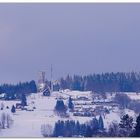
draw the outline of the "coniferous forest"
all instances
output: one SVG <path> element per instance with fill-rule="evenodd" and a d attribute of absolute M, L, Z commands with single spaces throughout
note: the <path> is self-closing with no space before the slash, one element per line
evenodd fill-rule
<path fill-rule="evenodd" d="M 36 93 L 37 91 L 37 89 L 35 81 L 31 80 L 33 81 L 27 82 L 25 82 L 21 83 L 21 82 L 15 85 L 9 84 L 4 84 L 0 86 L 0 93 L 5 93 L 5 98 L 4 96 L 5 100 L 7 100 L 20 99 L 23 94 Z"/>
<path fill-rule="evenodd" d="M 63 89 L 67 89 L 83 91 L 105 92 L 140 92 L 140 72 L 128 72 L 130 73 L 119 72 L 115 73 L 111 72 L 112 73 L 93 74 L 92 74 L 85 76 L 76 75 L 72 76 L 68 75 L 64 78 L 60 78 L 58 83 L 53 85 L 54 88 L 53 89 L 57 91 L 58 90 Z M 37 86 L 34 80 L 27 82 L 19 83 L 15 85 L 9 84 L 2 84 L 0 87 L 0 93 L 6 93 L 6 95 L 5 99 L 9 100 L 10 99 L 17 99 L 21 97 L 21 94 L 36 93 L 37 91 Z M 49 86 L 49 81 L 48 84 Z"/>
<path fill-rule="evenodd" d="M 128 72 L 130 73 L 119 72 L 115 73 L 111 72 L 111 73 L 93 74 L 85 76 L 81 76 L 77 75 L 71 76 L 69 75 L 65 77 L 67 78 L 61 78 L 59 84 L 56 84 L 54 87 L 55 90 L 62 89 L 67 89 L 84 91 L 88 91 L 103 92 L 140 92 L 140 72 Z"/>

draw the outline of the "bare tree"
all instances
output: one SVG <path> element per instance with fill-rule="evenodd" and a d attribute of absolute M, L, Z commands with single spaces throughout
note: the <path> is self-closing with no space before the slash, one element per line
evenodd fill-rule
<path fill-rule="evenodd" d="M 4 108 L 4 103 L 2 102 L 0 106 L 0 109 L 3 110 Z"/>
<path fill-rule="evenodd" d="M 113 122 L 109 125 L 108 136 L 111 137 L 118 137 L 119 135 L 119 124 L 117 122 Z"/>
<path fill-rule="evenodd" d="M 42 126 L 41 124 L 41 132 L 44 137 L 48 137 L 52 136 L 53 132 L 53 129 L 51 125 L 47 124 L 43 124 Z"/>
<path fill-rule="evenodd" d="M 1 116 L 1 120 L 0 121 L 1 127 L 2 129 L 9 128 L 10 128 L 11 124 L 12 126 L 13 121 L 10 115 L 5 113 L 2 113 Z"/>
<path fill-rule="evenodd" d="M 13 123 L 13 121 L 10 115 L 8 113 L 6 116 L 6 120 L 7 128 L 10 128 Z"/>
<path fill-rule="evenodd" d="M 5 129 L 6 120 L 6 116 L 5 113 L 2 113 L 1 116 L 1 125 L 2 129 Z"/>

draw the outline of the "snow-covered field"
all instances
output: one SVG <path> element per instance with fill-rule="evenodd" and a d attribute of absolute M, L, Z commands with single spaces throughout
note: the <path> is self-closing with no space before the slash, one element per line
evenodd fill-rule
<path fill-rule="evenodd" d="M 14 121 L 13 125 L 8 129 L 2 129 L 0 133 L 0 137 L 42 137 L 41 132 L 41 125 L 44 124 L 48 124 L 52 125 L 53 128 L 55 123 L 55 122 L 59 120 L 66 120 L 68 119 L 66 118 L 61 118 L 55 115 L 53 111 L 56 103 L 56 98 L 58 97 L 59 93 L 59 91 L 57 94 L 54 92 L 51 97 L 47 97 L 41 96 L 41 93 L 33 94 L 29 97 L 27 98 L 28 102 L 30 102 L 34 101 L 35 103 L 36 109 L 33 111 L 17 110 L 15 114 L 12 114 L 10 110 L 11 109 L 12 105 L 14 105 L 20 101 L 0 101 L 0 105 L 2 102 L 5 106 L 9 106 L 10 108 L 10 109 L 6 109 L 2 111 L 0 111 L 0 113 L 5 112 L 9 113 Z M 89 120 L 89 117 L 76 117 L 70 116 L 70 118 L 67 118 L 70 119 L 79 120 L 79 122 L 83 123 Z M 69 97 L 68 95 L 65 97 Z M 65 102 L 67 101 L 66 99 Z"/>
<path fill-rule="evenodd" d="M 126 94 L 131 98 L 129 99 L 136 100 L 140 100 L 140 93 L 130 92 L 128 93 L 124 93 Z"/>
<path fill-rule="evenodd" d="M 8 112 L 12 117 L 12 118 L 14 121 L 13 126 L 9 129 L 2 130 L 0 133 L 1 133 L 1 137 L 42 137 L 41 132 L 41 125 L 44 124 L 52 124 L 50 125 L 54 126 L 54 124 L 57 120 L 62 119 L 54 115 L 54 112 L 53 112 L 56 101 L 54 97 L 47 97 L 41 96 L 38 92 L 38 94 L 32 96 L 32 98 L 28 97 L 27 101 L 28 100 L 29 102 L 34 101 L 35 101 L 35 103 L 36 109 L 33 111 L 17 110 L 15 114 L 12 114 L 10 110 Z M 12 106 L 14 103 L 15 105 L 17 101 L 1 101 L 5 104 L 4 105 Z M 5 109 L 4 111 L 1 112 L 5 112 Z"/>
<path fill-rule="evenodd" d="M 0 105 L 3 102 L 4 105 L 10 107 L 10 109 L 8 109 L 0 110 L 0 113 L 5 112 L 9 113 L 14 121 L 13 125 L 8 129 L 2 129 L 0 132 L 0 137 L 43 137 L 41 133 L 41 125 L 44 124 L 48 124 L 52 125 L 53 128 L 55 123 L 55 122 L 59 120 L 68 120 L 66 119 L 73 120 L 79 120 L 80 123 L 84 123 L 92 119 L 92 117 L 82 117 L 70 115 L 70 117 L 68 118 L 61 118 L 55 115 L 53 111 L 56 103 L 56 99 L 61 96 L 61 97 L 65 98 L 63 103 L 67 103 L 67 98 L 70 96 L 72 96 L 72 98 L 81 97 L 79 96 L 84 96 L 89 98 L 91 96 L 89 92 L 70 91 L 66 91 L 62 93 L 58 92 L 53 92 L 51 96 L 49 97 L 45 97 L 40 94 L 42 93 L 30 94 L 32 95 L 28 97 L 27 100 L 29 104 L 34 101 L 36 109 L 33 111 L 17 110 L 15 114 L 12 114 L 11 112 L 11 106 L 16 104 L 16 103 L 21 101 L 0 101 Z M 118 109 L 114 110 L 105 116 L 105 118 L 103 118 L 104 122 L 105 128 L 108 128 L 109 124 L 113 121 L 115 121 L 119 122 L 120 120 L 120 113 Z M 131 115 L 131 116 L 135 116 L 134 112 L 129 110 L 125 110 L 125 113 L 127 113 Z M 92 106 L 94 109 L 95 105 L 94 105 L 89 105 Z M 134 98 L 136 95 L 134 96 L 130 95 Z M 139 97 L 140 99 L 140 95 L 139 93 Z M 98 115 L 97 118 L 99 117 Z"/>

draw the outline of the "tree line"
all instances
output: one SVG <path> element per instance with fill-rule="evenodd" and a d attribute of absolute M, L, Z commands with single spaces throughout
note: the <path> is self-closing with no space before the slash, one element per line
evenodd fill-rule
<path fill-rule="evenodd" d="M 69 120 L 64 121 L 62 120 L 58 120 L 55 124 L 54 128 L 51 127 L 53 126 L 46 124 L 42 125 L 41 128 L 41 132 L 44 137 L 140 137 L 140 115 L 138 115 L 135 123 L 133 118 L 127 114 L 126 114 L 122 116 L 121 119 L 119 123 L 114 121 L 109 125 L 108 129 L 105 129 L 104 126 L 104 122 L 101 115 L 98 120 L 96 117 L 94 118 L 90 121 L 86 123 L 80 123 L 79 121 Z"/>
<path fill-rule="evenodd" d="M 140 92 L 140 72 L 128 72 L 130 73 L 119 72 L 115 73 L 111 72 L 111 73 L 93 74 L 85 76 L 81 76 L 77 75 L 72 76 L 68 75 L 64 78 L 60 78 L 59 83 L 55 84 L 54 87 L 55 90 L 62 89 L 67 89 L 85 91 L 89 91 L 87 90 L 98 92 Z"/>
<path fill-rule="evenodd" d="M 104 131 L 104 125 L 102 117 L 100 115 L 99 119 L 95 118 L 94 118 L 90 121 L 89 122 L 84 124 L 85 123 L 80 123 L 79 121 L 69 120 L 64 121 L 62 120 L 58 120 L 55 124 L 54 128 L 52 131 L 52 127 L 47 125 L 42 125 L 42 127 L 41 131 L 43 136 L 46 137 L 51 137 L 49 136 L 54 137 L 91 137 L 91 136 L 99 134 L 99 133 Z"/>
<path fill-rule="evenodd" d="M 53 136 L 56 137 L 61 137 L 59 136 L 64 137 L 92 137 L 90 136 L 95 135 L 99 133 L 99 131 L 105 130 L 104 129 L 102 117 L 100 117 L 99 120 L 95 118 L 89 123 L 91 124 L 80 124 L 78 120 L 76 123 L 74 120 L 60 121 L 59 119 L 59 121 L 55 123 L 54 131 L 53 132 Z"/>
<path fill-rule="evenodd" d="M 10 84 L 6 84 L 0 85 L 0 93 L 5 93 L 4 99 L 7 100 L 20 99 L 23 94 L 27 95 L 27 94 L 31 93 L 35 93 L 37 92 L 37 88 L 36 84 L 34 80 L 33 80 L 29 82 L 25 82 L 21 83 L 21 82 L 15 85 Z"/>

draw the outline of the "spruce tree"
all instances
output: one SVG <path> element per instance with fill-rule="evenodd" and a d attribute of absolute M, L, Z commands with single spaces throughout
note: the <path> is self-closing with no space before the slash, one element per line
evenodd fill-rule
<path fill-rule="evenodd" d="M 68 102 L 68 108 L 72 111 L 74 109 L 74 105 L 72 101 L 72 99 L 73 98 L 69 97 Z"/>
<path fill-rule="evenodd" d="M 11 112 L 14 113 L 16 112 L 16 109 L 14 105 L 13 105 L 11 109 Z"/>
<path fill-rule="evenodd" d="M 63 100 L 62 99 L 58 99 L 60 100 L 57 100 L 55 108 L 55 112 L 59 115 L 62 116 L 60 115 L 65 115 L 66 114 L 66 110 L 67 110 L 65 105 L 64 104 Z"/>
<path fill-rule="evenodd" d="M 92 131 L 91 127 L 88 125 L 86 128 L 86 132 L 85 137 L 92 137 L 93 132 Z"/>
<path fill-rule="evenodd" d="M 135 129 L 134 136 L 136 137 L 140 137 L 140 113 L 138 117 L 137 117 Z"/>
<path fill-rule="evenodd" d="M 58 122 L 56 122 L 54 128 L 53 135 L 54 137 L 58 137 L 59 135 L 59 126 Z"/>
<path fill-rule="evenodd" d="M 65 120 L 65 131 L 64 129 L 65 133 L 65 137 L 71 137 L 72 136 L 71 123 L 68 119 L 66 122 Z"/>
<path fill-rule="evenodd" d="M 98 131 L 99 127 L 99 123 L 96 117 L 94 118 L 93 118 L 91 122 L 91 126 L 94 132 L 96 133 Z"/>
<path fill-rule="evenodd" d="M 104 124 L 102 116 L 100 114 L 99 121 L 99 129 L 102 130 L 104 129 Z"/>
<path fill-rule="evenodd" d="M 75 125 L 75 135 L 77 135 L 78 137 L 80 130 L 80 124 L 78 120 Z"/>
<path fill-rule="evenodd" d="M 25 94 L 22 94 L 21 101 L 22 106 L 27 106 L 27 100 Z"/>
<path fill-rule="evenodd" d="M 59 128 L 58 126 L 59 130 L 59 136 L 64 136 L 65 132 L 64 125 L 64 121 L 60 121 L 59 124 Z"/>
<path fill-rule="evenodd" d="M 80 124 L 80 133 L 78 133 L 82 136 L 86 136 L 86 128 L 87 128 L 86 124 Z"/>
<path fill-rule="evenodd" d="M 37 89 L 36 84 L 34 80 L 33 80 L 31 81 L 30 81 L 29 85 L 29 89 L 30 89 L 32 93 L 36 93 L 37 91 Z"/>
<path fill-rule="evenodd" d="M 120 136 L 125 137 L 126 137 L 130 136 L 133 130 L 133 118 L 131 117 L 127 114 L 125 115 L 121 118 L 120 124 L 119 122 L 120 133 L 119 131 L 120 135 Z"/>

